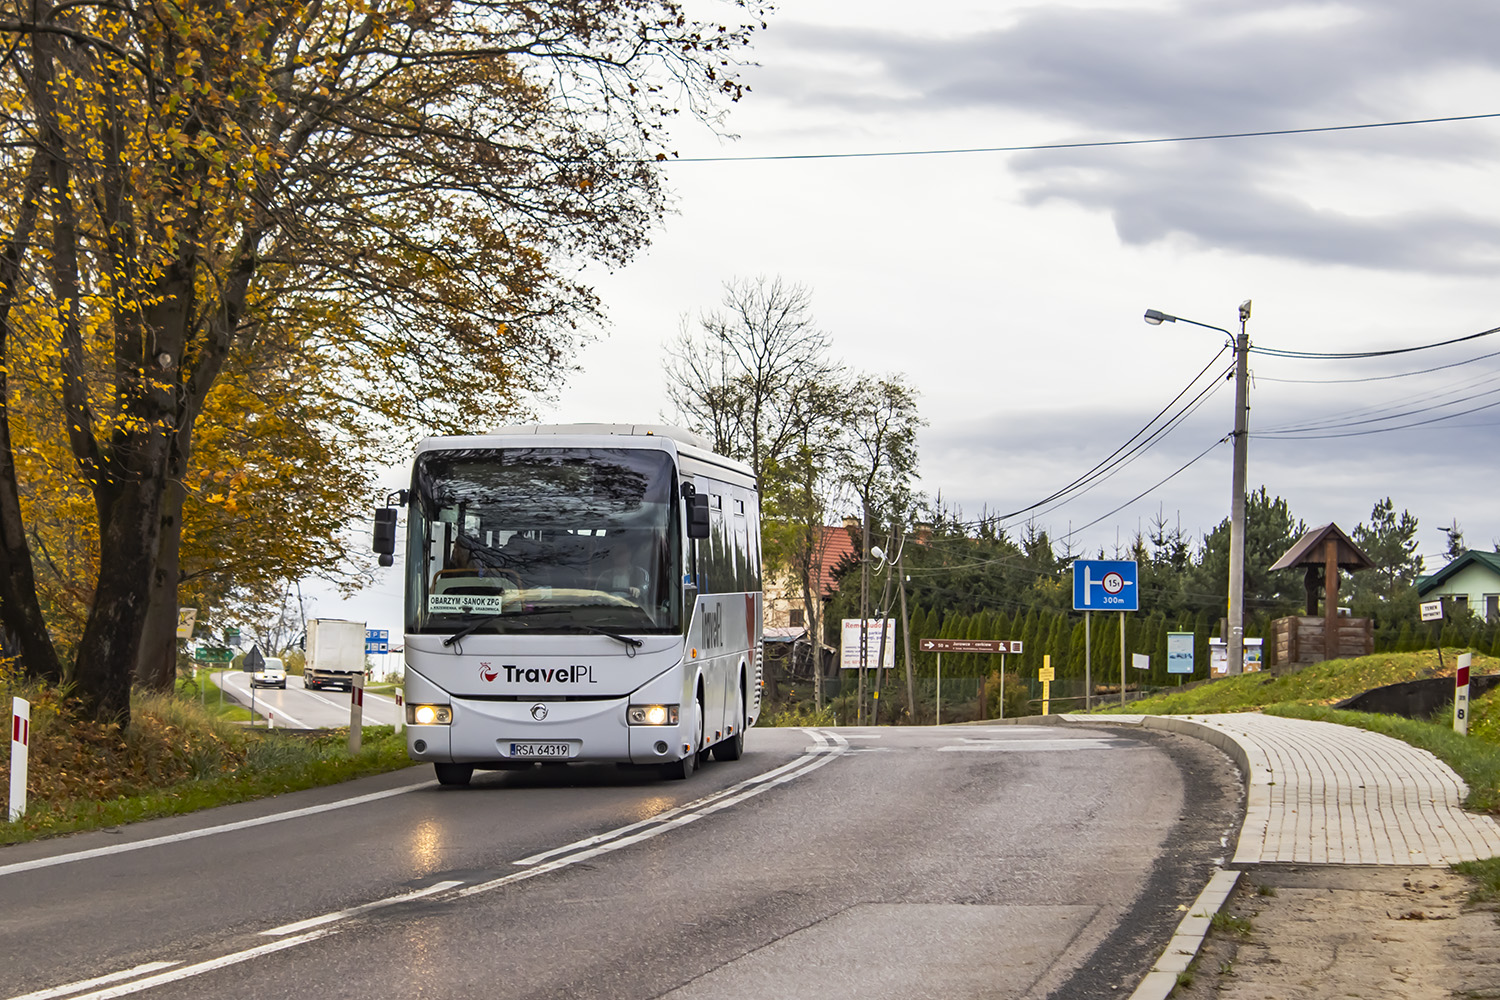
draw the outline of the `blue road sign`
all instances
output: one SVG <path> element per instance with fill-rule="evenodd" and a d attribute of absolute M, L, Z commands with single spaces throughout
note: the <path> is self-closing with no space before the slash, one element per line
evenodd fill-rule
<path fill-rule="evenodd" d="M 366 629 L 365 654 L 389 653 L 389 630 Z"/>
<path fill-rule="evenodd" d="M 1139 611 L 1138 565 L 1133 561 L 1078 560 L 1073 563 L 1074 581 L 1074 610 Z"/>

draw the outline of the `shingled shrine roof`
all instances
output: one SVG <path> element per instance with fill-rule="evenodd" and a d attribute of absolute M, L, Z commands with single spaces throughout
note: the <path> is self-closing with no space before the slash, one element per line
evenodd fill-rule
<path fill-rule="evenodd" d="M 1373 567 L 1373 562 L 1334 522 L 1307 531 L 1270 569 L 1274 571 L 1307 565 L 1325 565 L 1325 553 L 1324 542 L 1333 537 L 1338 543 L 1337 565 L 1342 569 L 1353 571 Z"/>

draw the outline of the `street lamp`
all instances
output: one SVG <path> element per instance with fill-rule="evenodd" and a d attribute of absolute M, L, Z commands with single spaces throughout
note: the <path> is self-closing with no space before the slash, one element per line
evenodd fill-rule
<path fill-rule="evenodd" d="M 1227 674 L 1240 674 L 1244 669 L 1244 611 L 1243 607 L 1244 575 L 1248 395 L 1248 352 L 1250 347 L 1246 326 L 1251 313 L 1251 300 L 1244 300 L 1237 311 L 1242 328 L 1238 336 L 1223 328 L 1149 309 L 1143 315 L 1149 325 L 1159 325 L 1164 322 L 1183 322 L 1225 333 L 1235 353 L 1235 402 L 1233 438 L 1230 557 L 1228 595 Z"/>

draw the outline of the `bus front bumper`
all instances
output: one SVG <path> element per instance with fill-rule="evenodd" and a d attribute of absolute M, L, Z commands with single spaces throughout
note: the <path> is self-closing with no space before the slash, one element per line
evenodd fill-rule
<path fill-rule="evenodd" d="M 573 762 L 664 763 L 682 759 L 685 735 L 685 726 L 627 726 L 629 696 L 614 699 L 581 701 L 482 701 L 454 698 L 451 703 L 453 718 L 451 725 L 407 726 L 408 754 L 416 761 L 468 763 L 481 767 L 529 762 Z"/>

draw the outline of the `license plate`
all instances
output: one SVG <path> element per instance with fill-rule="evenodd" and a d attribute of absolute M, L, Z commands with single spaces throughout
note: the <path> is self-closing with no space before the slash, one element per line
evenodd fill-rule
<path fill-rule="evenodd" d="M 576 744 L 567 742 L 512 742 L 508 744 L 509 751 L 508 756 L 514 758 L 551 759 L 568 758 L 574 756 Z"/>

